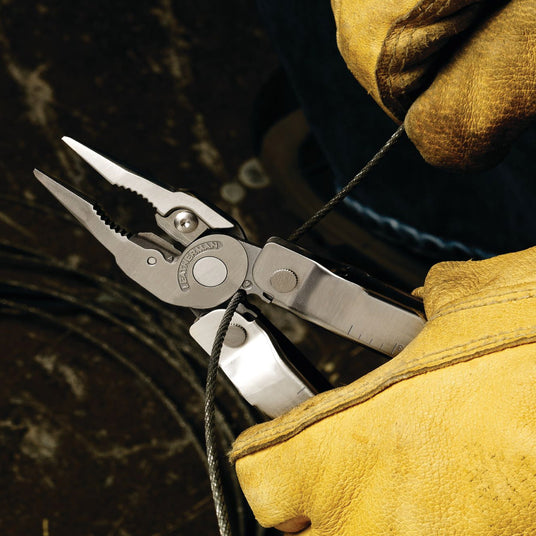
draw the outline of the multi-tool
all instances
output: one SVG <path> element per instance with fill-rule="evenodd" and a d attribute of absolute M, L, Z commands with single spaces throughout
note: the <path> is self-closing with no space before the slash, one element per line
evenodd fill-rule
<path fill-rule="evenodd" d="M 229 217 L 190 192 L 167 189 L 130 171 L 69 137 L 62 140 L 110 183 L 128 189 L 144 198 L 153 206 L 156 223 L 162 231 L 162 236 L 152 233 L 125 234 L 103 215 L 98 206 L 71 188 L 35 169 L 35 176 L 115 258 L 117 264 L 124 273 L 162 301 L 193 310 L 196 319 L 190 329 L 191 335 L 206 352 L 210 353 L 227 302 L 240 288 L 248 295 L 256 295 L 266 302 L 284 308 L 309 321 L 389 356 L 397 355 L 419 332 L 425 323 L 420 300 L 384 284 L 361 271 L 347 266 L 338 266 L 316 259 L 308 252 L 292 243 L 279 238 L 272 238 L 261 247 L 248 242 L 239 225 Z M 259 310 L 246 302 L 241 305 L 233 317 L 224 342 L 220 362 L 222 370 L 248 402 L 270 417 L 279 415 L 330 386 L 324 378 L 277 329 L 268 323 Z"/>

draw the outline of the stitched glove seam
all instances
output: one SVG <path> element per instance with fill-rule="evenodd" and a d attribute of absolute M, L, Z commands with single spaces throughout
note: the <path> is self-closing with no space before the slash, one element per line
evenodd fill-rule
<path fill-rule="evenodd" d="M 465 300 L 461 305 L 443 309 L 429 318 L 428 320 L 431 321 L 435 319 L 444 317 L 457 312 L 506 303 L 521 301 L 527 299 L 531 299 L 536 297 L 536 288 L 532 288 L 528 290 L 524 289 L 497 293 L 494 295 L 487 296 L 486 299 L 480 298 L 473 300 Z M 514 295 L 520 292 L 525 292 L 525 294 L 518 296 Z M 493 298 L 490 300 L 487 298 Z"/>
<path fill-rule="evenodd" d="M 420 356 L 419 361 L 425 358 L 435 357 L 436 361 L 420 367 L 414 370 L 409 367 L 389 377 L 389 379 L 379 384 L 374 388 L 355 398 L 351 398 L 350 387 L 341 387 L 337 396 L 333 396 L 337 391 L 328 392 L 329 399 L 325 402 L 308 402 L 315 405 L 315 412 L 306 420 L 300 412 L 295 420 L 285 415 L 285 427 L 271 438 L 258 444 L 259 436 L 266 436 L 265 427 L 257 432 L 250 430 L 248 439 L 242 442 L 239 447 L 230 453 L 230 460 L 234 463 L 240 458 L 287 440 L 309 427 L 334 414 L 363 403 L 396 384 L 423 374 L 472 360 L 499 351 L 517 346 L 536 342 L 536 324 L 527 327 L 491 335 L 468 341 L 452 347 Z M 445 353 L 453 356 L 447 361 L 437 361 Z M 452 355 L 452 350 L 460 350 Z M 469 348 L 472 343 L 475 348 Z"/>

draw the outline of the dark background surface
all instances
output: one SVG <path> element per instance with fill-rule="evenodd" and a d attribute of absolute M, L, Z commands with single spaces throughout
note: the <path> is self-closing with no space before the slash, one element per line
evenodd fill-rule
<path fill-rule="evenodd" d="M 121 274 L 108 253 L 59 206 L 30 173 L 34 167 L 65 180 L 103 203 L 118 222 L 132 230 L 152 230 L 152 212 L 131 195 L 120 196 L 76 157 L 59 139 L 67 134 L 146 176 L 177 187 L 193 189 L 237 219 L 253 242 L 260 243 L 271 235 L 286 236 L 299 223 L 271 184 L 253 188 L 243 165 L 252 158 L 250 127 L 251 106 L 258 89 L 277 63 L 251 2 L 180 1 L 90 2 L 0 0 L 0 133 L 0 266 L 1 302 L 0 331 L 3 348 L 0 365 L 0 534 L 8 536 L 141 535 L 217 534 L 203 452 L 202 409 L 205 357 L 186 333 L 192 319 L 189 312 L 162 305 Z M 319 366 L 334 383 L 339 382 L 339 359 L 359 357 L 357 371 L 379 363 L 358 347 L 319 330 L 311 330 L 291 315 L 271 312 L 272 318 Z M 219 423 L 226 449 L 235 434 L 252 423 L 251 413 L 227 384 L 220 389 Z M 238 534 L 257 532 L 234 484 L 229 485 Z"/>

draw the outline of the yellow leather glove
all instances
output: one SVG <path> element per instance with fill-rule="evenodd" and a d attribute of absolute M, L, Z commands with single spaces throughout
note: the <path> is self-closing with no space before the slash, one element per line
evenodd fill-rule
<path fill-rule="evenodd" d="M 394 359 L 349 385 L 317 396 L 278 419 L 247 429 L 236 441 L 231 456 L 244 492 L 259 522 L 265 526 L 277 526 L 288 531 L 310 526 L 303 534 L 318 536 L 442 535 L 505 536 L 536 534 L 536 248 L 483 261 L 441 263 L 432 268 L 422 289 L 428 320 L 423 332 Z"/>
<path fill-rule="evenodd" d="M 407 133 L 425 159 L 433 165 L 452 168 L 471 169 L 489 167 L 504 157 L 513 141 L 536 118 L 536 1 L 525 0 L 332 0 L 339 48 L 349 68 L 357 79 L 388 114 L 400 121 L 405 120 Z"/>

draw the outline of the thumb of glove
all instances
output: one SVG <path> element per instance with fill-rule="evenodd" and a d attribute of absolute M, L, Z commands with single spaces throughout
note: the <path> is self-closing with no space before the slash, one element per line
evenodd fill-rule
<path fill-rule="evenodd" d="M 482 169 L 496 164 L 507 154 L 511 145 L 536 117 L 536 4 L 531 0 L 513 0 L 494 12 L 474 30 L 450 60 L 436 75 L 430 87 L 420 95 L 410 108 L 405 120 L 407 133 L 422 155 L 430 164 L 441 167 L 463 169 Z"/>
<path fill-rule="evenodd" d="M 479 169 L 492 166 L 503 158 L 522 131 L 536 119 L 536 6 L 533 0 L 384 0 L 332 0 L 337 29 L 338 46 L 350 70 L 381 107 L 392 117 L 400 121 L 405 120 L 407 133 L 425 159 L 432 165 L 455 169 Z"/>

